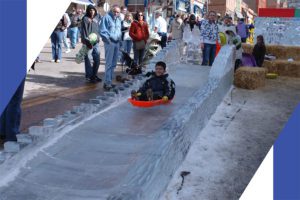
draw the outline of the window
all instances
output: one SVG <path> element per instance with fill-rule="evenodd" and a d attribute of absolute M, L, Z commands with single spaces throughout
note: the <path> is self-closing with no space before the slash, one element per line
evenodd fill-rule
<path fill-rule="evenodd" d="M 128 0 L 128 5 L 144 5 L 144 0 Z"/>

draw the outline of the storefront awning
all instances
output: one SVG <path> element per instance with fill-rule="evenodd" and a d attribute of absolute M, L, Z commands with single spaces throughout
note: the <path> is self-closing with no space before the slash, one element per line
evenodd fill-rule
<path fill-rule="evenodd" d="M 85 5 L 91 5 L 89 4 L 95 5 L 93 1 L 91 0 L 71 0 L 72 3 L 75 3 Z"/>

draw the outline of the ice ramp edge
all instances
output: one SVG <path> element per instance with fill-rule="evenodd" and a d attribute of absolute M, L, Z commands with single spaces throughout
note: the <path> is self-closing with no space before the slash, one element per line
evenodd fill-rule
<path fill-rule="evenodd" d="M 137 75 L 134 80 L 127 81 L 123 84 L 117 87 L 115 92 L 106 92 L 102 95 L 90 100 L 86 103 L 82 103 L 61 115 L 58 115 L 53 118 L 47 118 L 43 120 L 43 125 L 39 126 L 33 126 L 29 127 L 29 133 L 22 133 L 17 135 L 17 143 L 4 144 L 4 150 L 0 152 L 0 170 L 4 175 L 0 181 L 0 187 L 6 184 L 5 176 L 9 176 L 10 172 L 15 171 L 8 166 L 24 165 L 31 159 L 25 159 L 23 158 L 33 157 L 38 151 L 43 149 L 45 145 L 47 146 L 55 140 L 74 128 L 80 123 L 83 123 L 113 107 L 117 106 L 121 102 L 127 100 L 131 90 L 136 89 L 145 81 L 145 77 L 142 75 Z"/>
<path fill-rule="evenodd" d="M 210 72 L 209 79 L 204 88 L 198 90 L 194 94 L 177 112 L 175 116 L 171 117 L 155 135 L 158 137 L 155 145 L 153 143 L 151 152 L 157 156 L 148 156 L 138 160 L 120 185 L 108 196 L 107 200 L 154 200 L 159 199 L 160 195 L 164 192 L 168 184 L 176 170 L 185 158 L 191 145 L 204 127 L 216 109 L 232 86 L 234 65 L 234 49 L 228 46 L 221 50 Z"/>

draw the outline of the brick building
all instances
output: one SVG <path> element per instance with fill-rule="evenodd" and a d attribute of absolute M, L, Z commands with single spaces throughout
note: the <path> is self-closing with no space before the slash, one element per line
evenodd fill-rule
<path fill-rule="evenodd" d="M 216 11 L 216 12 L 221 14 L 221 16 L 224 16 L 226 14 L 230 16 L 234 19 L 240 18 L 242 17 L 241 12 L 242 0 L 210 0 L 208 5 L 208 9 L 211 10 Z"/>

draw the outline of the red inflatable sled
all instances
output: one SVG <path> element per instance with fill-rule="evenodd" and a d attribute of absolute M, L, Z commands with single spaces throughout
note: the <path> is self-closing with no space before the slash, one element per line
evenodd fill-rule
<path fill-rule="evenodd" d="M 142 107 L 147 108 L 160 105 L 165 105 L 171 103 L 172 99 L 167 101 L 168 102 L 164 102 L 162 99 L 149 101 L 140 101 L 130 98 L 128 98 L 128 102 L 130 102 L 133 106 L 138 107 Z"/>

